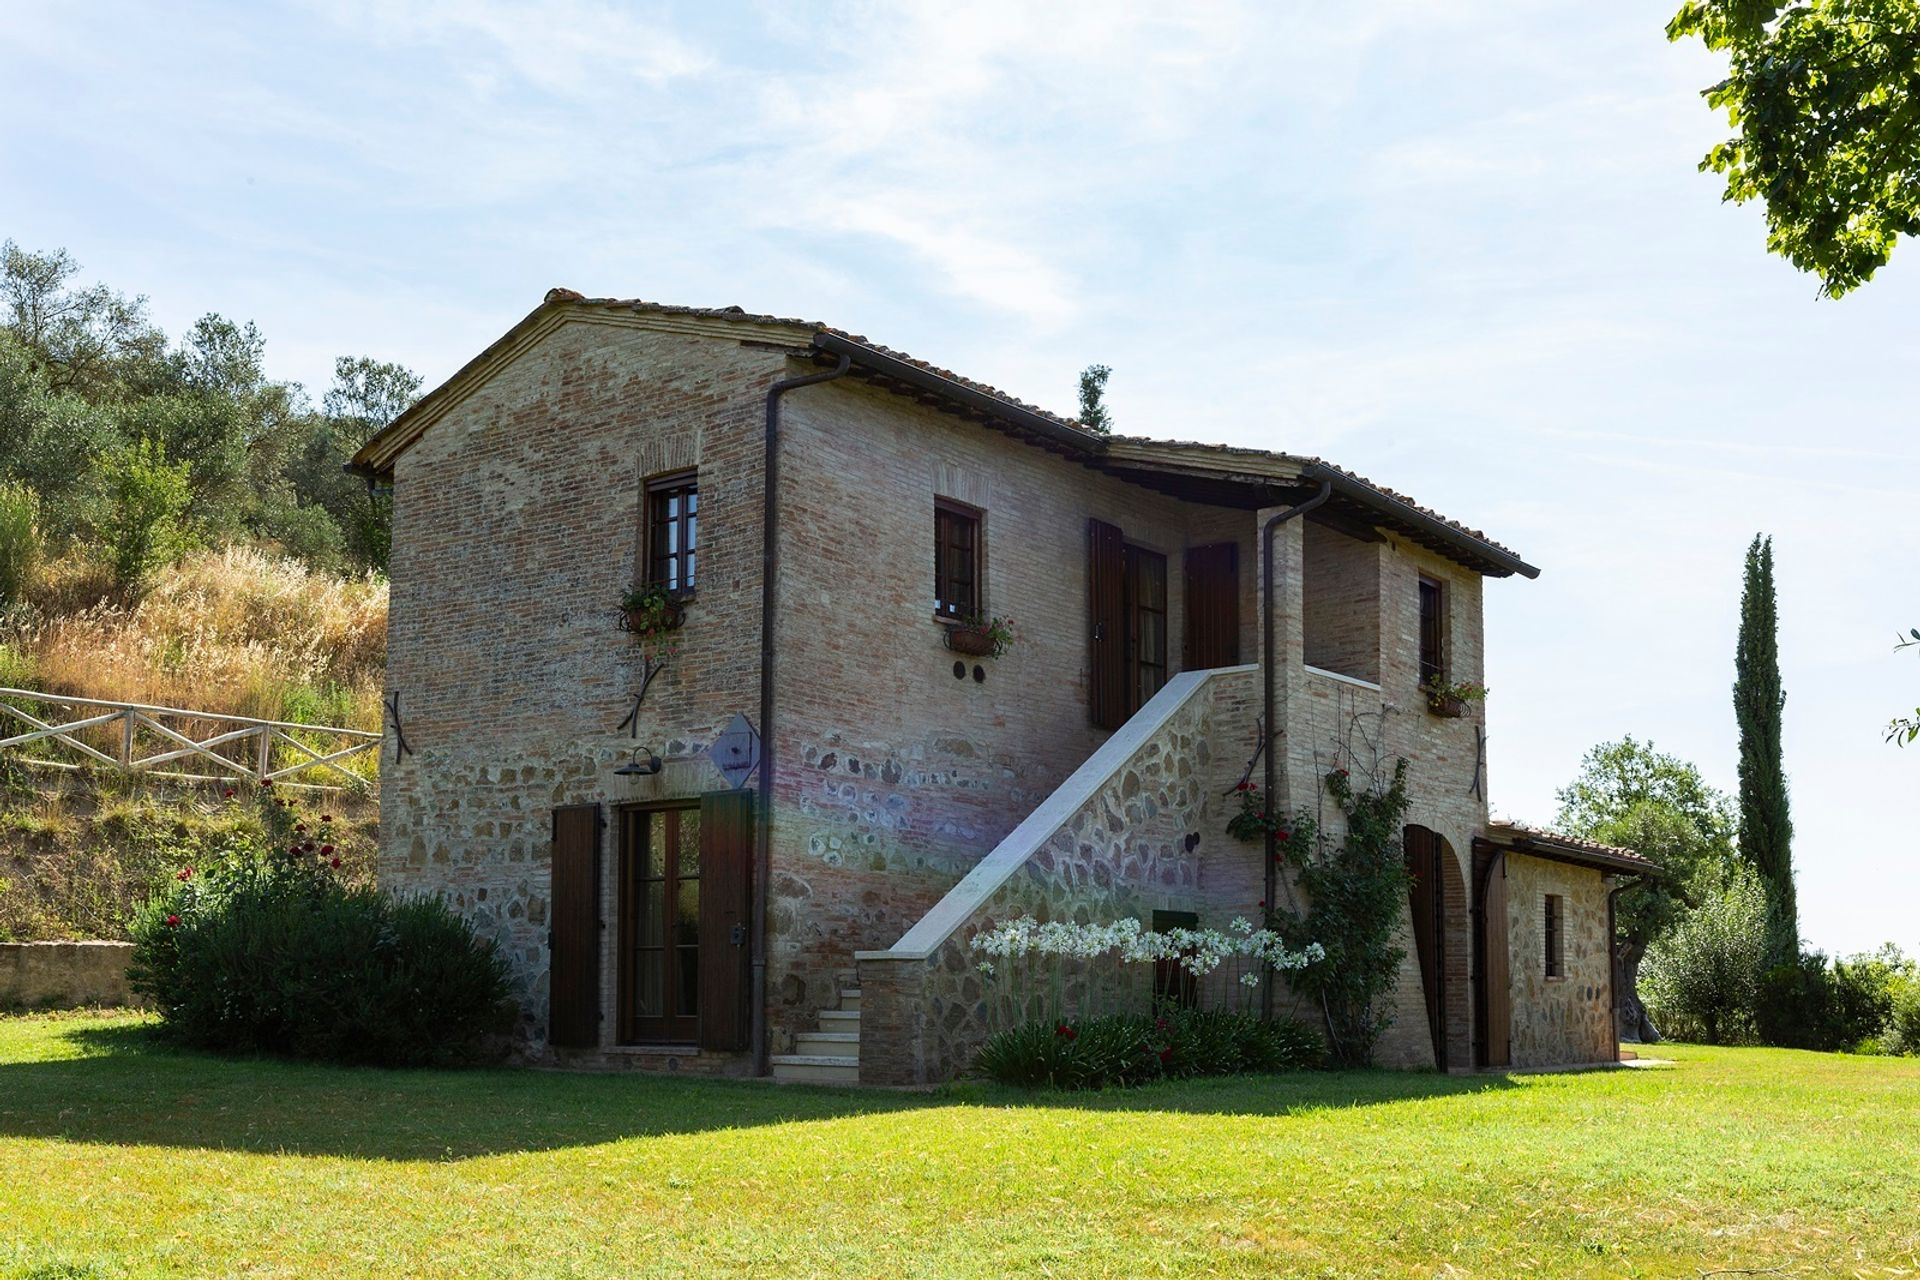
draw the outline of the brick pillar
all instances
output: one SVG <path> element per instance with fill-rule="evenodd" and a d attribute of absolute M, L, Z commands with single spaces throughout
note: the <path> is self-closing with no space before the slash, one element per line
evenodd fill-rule
<path fill-rule="evenodd" d="M 1278 770 L 1276 794 L 1269 798 L 1269 806 L 1284 810 L 1293 807 L 1296 795 L 1309 799 L 1314 795 L 1318 780 L 1296 777 L 1289 745 L 1290 708 L 1296 695 L 1304 697 L 1303 602 L 1304 551 L 1303 526 L 1299 517 L 1280 525 L 1273 533 L 1270 550 L 1274 558 L 1273 598 L 1265 603 L 1273 619 L 1273 663 L 1261 676 L 1273 685 L 1274 723 L 1267 727 Z M 1256 513 L 1256 536 L 1269 518 L 1284 508 L 1266 508 Z M 1261 569 L 1270 547 L 1261 545 L 1256 558 L 1256 569 Z M 1265 653 L 1256 653 L 1256 658 L 1265 662 Z M 1256 599 L 1261 579 L 1256 577 Z"/>
<path fill-rule="evenodd" d="M 888 1085 L 924 1085 L 936 1081 L 929 1061 L 926 1031 L 929 959 L 888 952 L 856 952 L 861 997 L 859 1076 L 861 1084 Z"/>

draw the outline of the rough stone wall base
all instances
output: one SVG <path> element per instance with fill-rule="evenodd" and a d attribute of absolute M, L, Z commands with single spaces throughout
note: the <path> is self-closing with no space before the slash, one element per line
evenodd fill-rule
<path fill-rule="evenodd" d="M 103 941 L 0 944 L 0 1007 L 57 1008 L 137 1006 L 142 1003 L 132 990 L 127 976 L 133 948 L 131 943 Z"/>

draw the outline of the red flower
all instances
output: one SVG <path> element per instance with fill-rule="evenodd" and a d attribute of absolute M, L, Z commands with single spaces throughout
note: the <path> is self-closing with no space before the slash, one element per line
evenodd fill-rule
<path fill-rule="evenodd" d="M 273 779 L 269 778 L 262 779 L 259 785 L 264 789 L 268 789 L 272 788 L 274 784 Z"/>
<path fill-rule="evenodd" d="M 1349 772 L 1345 767 L 1340 767 L 1335 770 L 1336 775 L 1343 777 L 1349 776 Z"/>
<path fill-rule="evenodd" d="M 1055 1033 L 1057 1037 L 1063 1038 L 1071 1042 L 1077 1039 L 1077 1031 L 1065 1023 L 1057 1024 Z"/>
<path fill-rule="evenodd" d="M 231 788 L 226 788 L 224 791 L 224 798 L 231 799 L 236 795 L 235 791 Z"/>
<path fill-rule="evenodd" d="M 305 824 L 297 822 L 294 826 L 294 830 L 297 832 L 304 832 L 306 828 Z"/>
<path fill-rule="evenodd" d="M 1235 790 L 1245 792 L 1253 790 L 1253 785 L 1250 781 L 1244 780 L 1237 784 Z"/>
<path fill-rule="evenodd" d="M 1160 1060 L 1164 1064 L 1170 1061 L 1173 1055 L 1173 1051 L 1170 1044 L 1160 1050 L 1159 1055 Z"/>
<path fill-rule="evenodd" d="M 321 822 L 326 823 L 331 823 L 333 820 L 332 816 L 327 814 L 323 814 L 320 819 Z"/>
<path fill-rule="evenodd" d="M 1267 816 L 1263 810 L 1262 812 L 1255 813 L 1256 820 L 1265 821 Z"/>
<path fill-rule="evenodd" d="M 184 882 L 190 879 L 193 873 L 192 868 L 188 867 L 184 867 L 176 873 L 176 879 L 180 881 Z"/>
<path fill-rule="evenodd" d="M 1163 1033 L 1169 1029 L 1169 1024 L 1165 1018 L 1157 1018 L 1154 1025 L 1156 1030 Z"/>
<path fill-rule="evenodd" d="M 1258 904 L 1258 908 L 1265 909 L 1267 905 L 1265 900 L 1261 900 Z"/>
<path fill-rule="evenodd" d="M 166 918 L 166 924 L 170 927 L 178 927 L 182 922 L 181 917 L 177 914 L 169 914 Z"/>
<path fill-rule="evenodd" d="M 1290 832 L 1285 829 L 1280 829 L 1276 831 L 1276 838 L 1283 841 L 1290 838 Z"/>
<path fill-rule="evenodd" d="M 342 867 L 342 861 L 340 857 L 336 856 L 331 859 L 330 866 L 335 869 Z"/>
<path fill-rule="evenodd" d="M 335 847 L 331 844 L 322 845 L 319 851 L 322 856 L 330 855 L 334 853 Z"/>

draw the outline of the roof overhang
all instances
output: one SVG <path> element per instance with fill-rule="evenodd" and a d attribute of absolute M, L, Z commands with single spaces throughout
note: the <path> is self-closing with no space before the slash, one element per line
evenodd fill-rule
<path fill-rule="evenodd" d="M 1473 841 L 1476 851 L 1503 851 L 1595 869 L 1606 873 L 1652 877 L 1664 874 L 1660 866 L 1630 850 L 1595 844 L 1552 832 L 1503 824 L 1495 824 Z"/>
<path fill-rule="evenodd" d="M 1250 510 L 1293 503 L 1326 482 L 1334 498 L 1315 516 L 1359 537 L 1375 530 L 1396 534 L 1483 575 L 1537 577 L 1539 570 L 1488 538 L 1323 460 L 1270 451 L 1099 434 L 951 373 L 823 325 L 748 314 L 736 308 L 703 309 L 585 297 L 557 288 L 532 312 L 448 379 L 366 442 L 348 465 L 348 470 L 375 479 L 391 479 L 395 461 L 435 423 L 512 360 L 566 322 L 582 322 L 644 328 L 751 342 L 824 362 L 847 357 L 855 375 L 873 386 L 976 421 L 1115 477 L 1186 500 Z"/>

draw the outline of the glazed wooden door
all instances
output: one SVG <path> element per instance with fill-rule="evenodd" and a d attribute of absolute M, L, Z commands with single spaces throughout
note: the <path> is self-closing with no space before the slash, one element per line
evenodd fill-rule
<path fill-rule="evenodd" d="M 701 809 L 687 806 L 627 810 L 623 816 L 619 884 L 620 917 L 619 950 L 620 1036 L 623 1043 L 697 1043 L 701 1010 L 700 962 L 704 943 L 701 926 Z"/>

